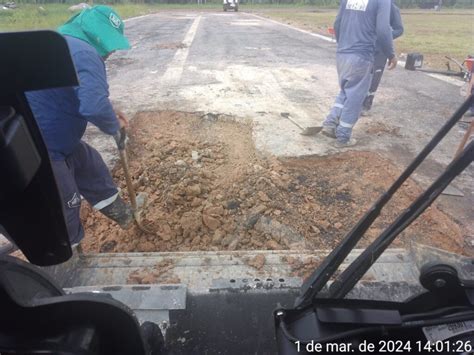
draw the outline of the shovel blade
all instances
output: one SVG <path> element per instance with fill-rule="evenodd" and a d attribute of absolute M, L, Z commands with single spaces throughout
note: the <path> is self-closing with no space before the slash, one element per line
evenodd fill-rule
<path fill-rule="evenodd" d="M 145 233 L 148 234 L 156 235 L 156 233 L 152 231 L 143 225 L 142 217 L 142 213 L 147 204 L 148 196 L 148 194 L 142 192 L 138 194 L 137 194 L 136 198 L 137 204 L 137 208 L 133 213 L 134 218 L 137 225 L 140 230 Z"/>
<path fill-rule="evenodd" d="M 148 194 L 143 192 L 141 192 L 136 195 L 137 208 L 135 212 L 139 216 L 146 206 L 148 201 Z"/>
<path fill-rule="evenodd" d="M 300 134 L 306 136 L 313 136 L 317 134 L 321 131 L 323 127 L 321 126 L 315 126 L 311 127 L 308 127 L 304 128 Z"/>

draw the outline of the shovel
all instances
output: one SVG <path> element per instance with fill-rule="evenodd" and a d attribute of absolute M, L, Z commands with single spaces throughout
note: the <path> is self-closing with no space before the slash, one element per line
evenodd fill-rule
<path fill-rule="evenodd" d="M 313 126 L 304 128 L 293 119 L 291 118 L 290 114 L 286 112 L 281 112 L 281 116 L 287 119 L 299 128 L 301 129 L 301 130 L 300 134 L 306 136 L 313 136 L 317 134 L 321 131 L 323 127 L 321 126 Z"/>
<path fill-rule="evenodd" d="M 156 234 L 144 226 L 141 220 L 141 210 L 145 206 L 142 206 L 139 210 L 138 206 L 134 188 L 129 169 L 128 156 L 126 150 L 126 133 L 125 128 L 121 128 L 121 133 L 114 136 L 116 142 L 120 157 L 121 164 L 123 169 L 126 181 L 127 189 L 133 213 L 134 219 L 139 229 L 143 232 L 149 234 Z"/>

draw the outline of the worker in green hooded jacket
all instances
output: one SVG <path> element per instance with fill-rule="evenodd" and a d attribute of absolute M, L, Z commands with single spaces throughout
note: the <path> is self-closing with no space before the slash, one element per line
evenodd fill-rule
<path fill-rule="evenodd" d="M 133 212 L 130 205 L 123 201 L 107 167 L 99 153 L 81 139 L 89 122 L 93 124 L 106 134 L 118 137 L 128 123 L 123 114 L 115 112 L 109 99 L 109 91 L 104 60 L 114 51 L 131 48 L 124 34 L 124 24 L 119 15 L 108 6 L 96 6 L 85 10 L 74 16 L 57 30 L 66 38 L 79 81 L 79 86 L 35 91 L 27 93 L 27 98 L 41 130 L 50 155 L 54 172 L 63 200 L 69 235 L 72 244 L 78 244 L 85 234 L 80 220 L 80 209 L 82 197 L 95 208 L 124 228 L 128 228 L 133 223 Z"/>

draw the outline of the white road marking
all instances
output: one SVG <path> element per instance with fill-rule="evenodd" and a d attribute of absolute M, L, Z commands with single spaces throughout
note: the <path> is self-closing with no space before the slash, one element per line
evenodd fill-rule
<path fill-rule="evenodd" d="M 269 47 L 245 47 L 246 50 L 260 50 L 267 51 L 272 49 Z"/>
<path fill-rule="evenodd" d="M 184 44 L 184 48 L 178 48 L 174 56 L 162 78 L 161 83 L 170 85 L 178 83 L 182 75 L 187 58 L 189 54 L 189 49 L 195 37 L 199 24 L 201 20 L 201 16 L 197 16 L 194 21 L 187 33 L 182 43 Z"/>
<path fill-rule="evenodd" d="M 283 26 L 308 35 L 324 40 L 332 43 L 336 43 L 336 40 L 330 37 L 318 34 L 305 30 L 280 22 L 270 19 L 254 14 L 250 13 L 249 13 L 245 13 L 248 15 L 253 16 L 257 18 Z"/>
<path fill-rule="evenodd" d="M 225 16 L 234 16 L 232 15 L 238 16 L 237 14 L 227 13 L 209 13 L 205 15 L 208 16 L 218 16 L 216 17 Z"/>
<path fill-rule="evenodd" d="M 171 15 L 160 13 L 152 13 L 144 15 L 129 18 L 122 21 L 125 23 L 137 20 L 138 19 L 142 19 L 151 16 L 159 16 L 160 18 L 175 19 L 181 20 L 182 19 L 186 19 L 193 18 L 196 16 L 194 15 L 184 15 L 186 16 Z"/>
<path fill-rule="evenodd" d="M 146 14 L 148 15 L 144 15 L 130 18 L 126 19 L 123 21 L 124 23 L 132 21 L 143 18 L 147 17 L 151 15 L 154 15 L 152 14 Z"/>
<path fill-rule="evenodd" d="M 251 22 L 247 21 L 234 21 L 236 22 L 231 22 L 230 25 L 237 26 L 261 26 L 262 24 L 258 21 L 259 22 L 255 21 Z"/>
<path fill-rule="evenodd" d="M 260 22 L 262 21 L 258 21 L 253 19 L 240 19 L 237 21 L 242 22 Z"/>

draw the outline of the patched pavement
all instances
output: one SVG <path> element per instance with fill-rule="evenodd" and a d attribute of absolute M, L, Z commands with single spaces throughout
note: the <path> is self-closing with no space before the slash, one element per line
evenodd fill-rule
<path fill-rule="evenodd" d="M 126 21 L 126 32 L 133 46 L 132 50 L 115 53 L 107 62 L 112 100 L 131 116 L 140 111 L 150 111 L 166 109 L 234 116 L 239 120 L 253 122 L 256 149 L 279 156 L 330 155 L 338 152 L 329 145 L 329 139 L 322 136 L 303 137 L 298 126 L 281 116 L 281 112 L 288 112 L 293 120 L 301 126 L 314 126 L 322 122 L 338 91 L 335 63 L 335 44 L 299 30 L 245 13 L 197 12 L 164 12 Z M 360 144 L 353 149 L 379 152 L 404 167 L 423 147 L 463 100 L 459 92 L 459 87 L 417 72 L 409 72 L 399 67 L 393 71 L 385 73 L 370 116 L 361 118 L 353 132 Z M 421 168 L 415 178 L 424 186 L 450 162 L 468 123 L 460 123 Z M 453 183 L 466 196 L 462 197 L 442 197 L 441 202 L 463 222 L 472 224 L 473 206 L 473 183 L 474 169 L 472 166 Z M 113 142 L 92 131 L 90 135 L 94 144 L 104 153 L 109 161 L 115 156 Z"/>

